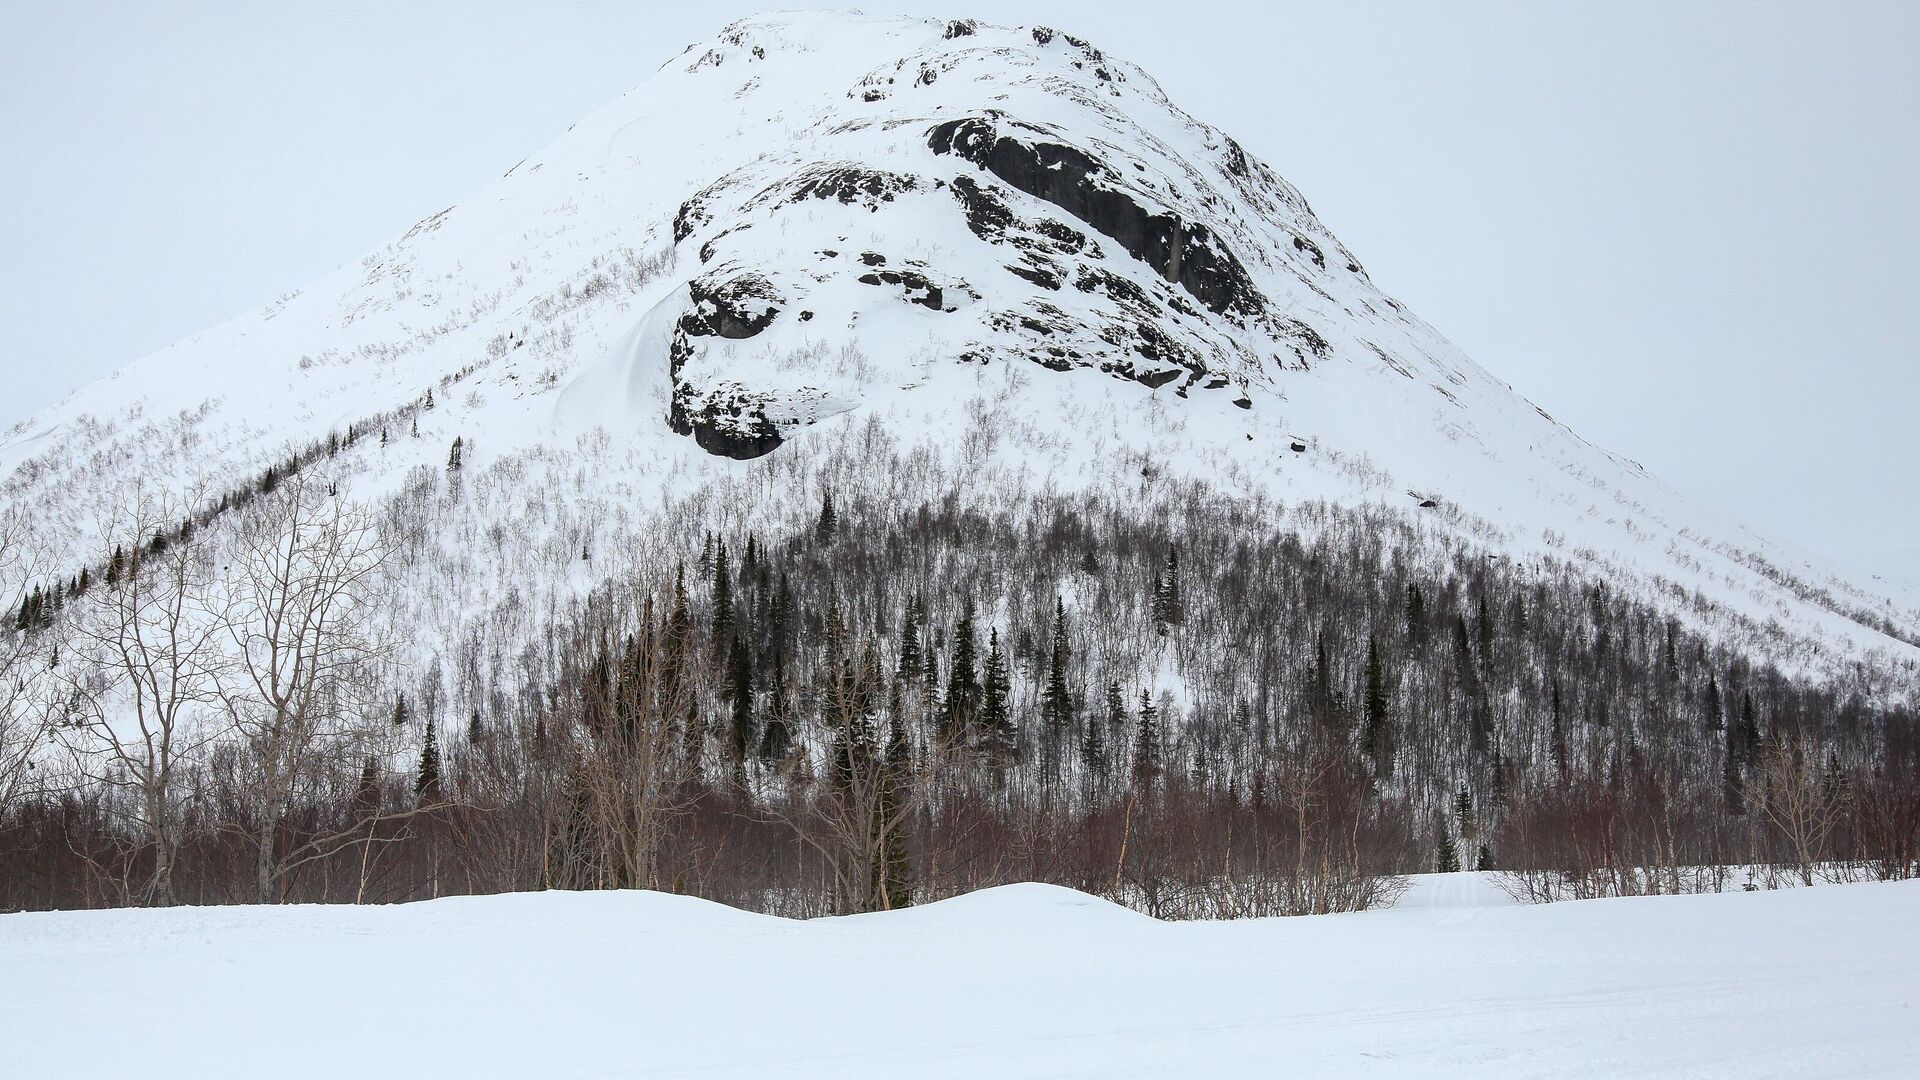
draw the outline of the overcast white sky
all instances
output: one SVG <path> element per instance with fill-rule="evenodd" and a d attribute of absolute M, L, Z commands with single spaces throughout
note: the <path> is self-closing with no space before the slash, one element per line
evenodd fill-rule
<path fill-rule="evenodd" d="M 1914 336 L 1920 281 L 1920 4 L 1582 4 L 1542 6 L 973 2 L 964 4 L 866 3 L 862 7 L 1055 25 L 1148 68 L 1184 108 L 1228 131 L 1295 183 L 1375 278 L 1489 369 L 1590 439 L 1639 461 L 1676 487 L 1773 535 L 1840 558 L 1920 546 L 1920 365 Z M 722 2 L 686 6 L 558 0 L 521 7 L 485 2 L 0 3 L 0 427 L 135 357 L 263 303 L 377 247 L 425 215 L 462 199 L 696 40 L 762 5 Z M 1788 466 L 1756 467 L 1747 447 L 1786 439 L 1803 448 Z"/>

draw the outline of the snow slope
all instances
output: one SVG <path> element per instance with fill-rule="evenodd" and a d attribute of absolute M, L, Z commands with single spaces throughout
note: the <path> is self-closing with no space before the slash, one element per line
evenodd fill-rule
<path fill-rule="evenodd" d="M 1422 878 L 1396 909 L 1348 915 L 1219 923 L 1160 923 L 1074 891 L 1036 884 L 1004 887 L 900 912 L 796 923 L 658 893 L 536 894 L 450 899 L 397 907 L 222 908 L 19 914 L 0 917 L 0 1071 L 19 1077 L 675 1077 L 1656 1076 L 1689 1077 L 1910 1076 L 1919 1044 L 1920 954 L 1902 947 L 1920 907 L 1920 883 L 1843 885 L 1780 892 L 1512 905 L 1475 874 Z"/>
<path fill-rule="evenodd" d="M 1231 492 L 1393 506 L 1512 554 L 1565 560 L 1663 601 L 1717 634 L 1771 641 L 1772 659 L 1799 669 L 1920 673 L 1920 588 L 1860 580 L 1704 512 L 1623 459 L 1587 444 L 1481 369 L 1372 282 L 1294 188 L 1223 133 L 1181 112 L 1145 72 L 1063 32 L 935 20 L 803 12 L 749 18 L 696 45 L 466 202 L 431 215 L 391 244 L 280 301 L 140 360 L 0 438 L 0 498 L 28 523 L 39 572 L 71 573 L 103 557 L 99 536 L 130 490 L 221 493 L 298 449 L 356 429 L 369 432 L 321 464 L 356 497 L 421 502 L 416 477 L 443 464 L 455 436 L 508 493 L 434 506 L 453 533 L 512 520 L 536 531 L 523 545 L 581 550 L 557 519 L 616 543 L 644 533 L 646 509 L 712 481 L 775 482 L 782 460 L 877 422 L 942 454 L 1056 485 L 1125 487 L 1146 472 L 1204 477 Z M 431 587 L 470 612 L 526 583 L 530 557 L 508 553 Z M 1755 466 L 1795 447 L 1757 436 Z M 452 638 L 454 627 L 411 626 L 413 640 Z M 564 573 L 584 588 L 598 569 Z"/>

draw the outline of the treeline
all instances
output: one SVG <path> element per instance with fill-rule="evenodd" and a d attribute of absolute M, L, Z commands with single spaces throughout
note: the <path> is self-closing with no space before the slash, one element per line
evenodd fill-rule
<path fill-rule="evenodd" d="M 0 810 L 0 905 L 17 909 L 153 902 L 378 901 L 552 887 L 668 889 L 786 915 L 877 910 L 1017 880 L 1055 881 L 1173 918 L 1349 911 L 1390 898 L 1405 873 L 1474 866 L 1511 871 L 1515 890 L 1537 899 L 1720 887 L 1725 880 L 1695 868 L 1745 864 L 1788 875 L 1905 877 L 1920 872 L 1920 727 L 1911 708 L 1755 665 L 1645 602 L 1555 563 L 1514 564 L 1381 508 L 1277 507 L 1165 484 L 1139 496 L 1033 494 L 906 504 L 819 491 L 812 520 L 762 532 L 734 524 L 660 530 L 658 551 L 568 611 L 517 656 L 407 673 L 363 661 L 310 688 L 324 749 L 292 760 L 246 738 L 272 694 L 194 698 L 202 722 L 163 780 L 126 783 L 140 751 L 99 759 L 105 717 L 55 711 L 71 767 Z M 61 664 L 94 663 L 101 702 L 114 681 L 100 623 Z M 208 676 L 234 682 L 230 657 Z"/>

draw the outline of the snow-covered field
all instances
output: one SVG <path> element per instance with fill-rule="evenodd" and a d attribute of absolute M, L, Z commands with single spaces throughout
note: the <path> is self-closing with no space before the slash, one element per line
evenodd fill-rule
<path fill-rule="evenodd" d="M 128 910 L 0 916 L 0 1075 L 11 1077 L 740 1077 L 1913 1076 L 1920 1042 L 1920 953 L 1912 948 L 1920 883 L 1846 885 L 1789 891 L 1515 906 L 1478 874 L 1422 877 L 1393 910 L 1354 915 L 1220 923 L 1160 923 L 1073 891 L 1038 885 L 1004 887 L 905 912 L 801 923 L 757 916 L 690 899 L 649 893 L 537 894 L 443 900 L 407 906 Z"/>

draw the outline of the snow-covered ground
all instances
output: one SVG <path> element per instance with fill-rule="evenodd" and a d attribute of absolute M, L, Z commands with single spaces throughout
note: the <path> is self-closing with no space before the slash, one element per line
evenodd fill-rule
<path fill-rule="evenodd" d="M 450 899 L 407 906 L 129 910 L 0 916 L 0 1074 L 12 1077 L 744 1077 L 1911 1076 L 1920 1046 L 1920 954 L 1911 947 L 1920 883 L 1848 885 L 1786 891 L 1515 906 L 1479 874 L 1422 877 L 1393 910 L 1354 915 L 1219 923 L 1160 923 L 1077 892 L 1035 884 L 994 889 L 907 912 L 800 923 L 744 913 L 696 900 L 648 893 L 542 894 Z"/>

